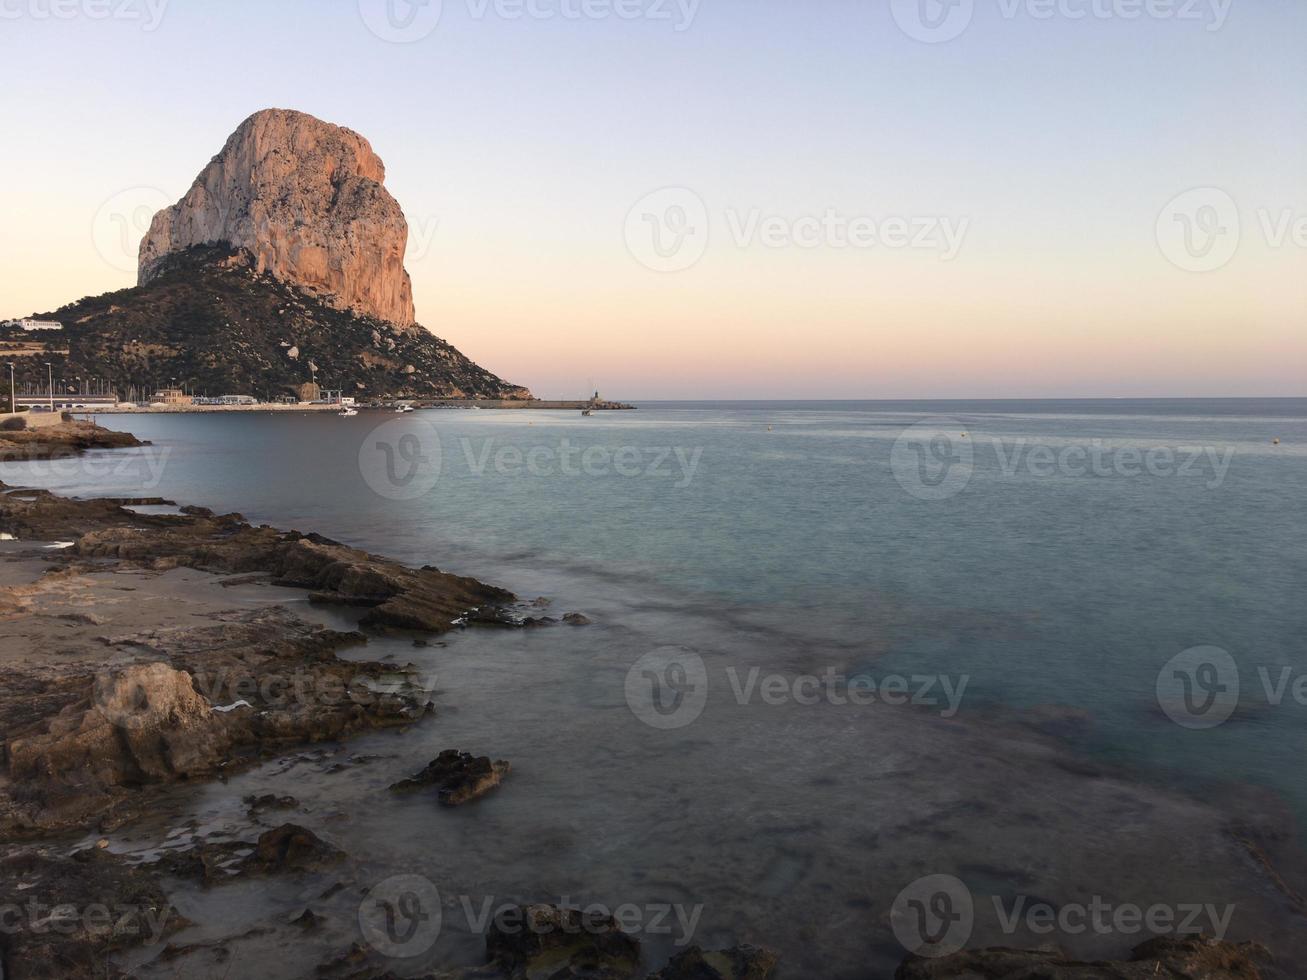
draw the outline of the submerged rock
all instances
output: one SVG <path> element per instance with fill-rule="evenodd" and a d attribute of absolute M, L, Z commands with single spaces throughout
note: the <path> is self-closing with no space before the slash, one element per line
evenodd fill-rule
<path fill-rule="evenodd" d="M 458 806 L 483 796 L 499 785 L 511 769 L 510 763 L 502 760 L 493 761 L 486 757 L 474 757 L 469 753 L 461 753 L 456 750 L 445 750 L 420 772 L 390 786 L 392 791 L 407 792 L 430 786 L 437 786 L 439 803 L 446 806 Z"/>
<path fill-rule="evenodd" d="M 302 826 L 288 823 L 266 832 L 259 837 L 255 853 L 252 860 L 252 867 L 263 873 L 275 873 L 285 871 L 317 871 L 344 858 L 344 853 Z"/>
<path fill-rule="evenodd" d="M 176 876 L 197 879 L 207 885 L 220 884 L 240 877 L 321 871 L 345 859 L 345 853 L 300 825 L 288 823 L 265 832 L 255 841 L 239 841 L 203 842 L 187 850 L 168 853 L 152 867 Z"/>
<path fill-rule="evenodd" d="M 0 781 L 0 829 L 56 829 L 84 826 L 113 815 L 110 825 L 148 804 L 146 787 L 217 775 L 293 744 L 343 738 L 361 731 L 412 724 L 432 710 L 429 689 L 407 669 L 338 657 L 336 650 L 366 641 L 362 634 L 337 632 L 302 621 L 282 606 L 251 610 L 216 613 L 204 624 L 98 637 L 114 659 L 133 654 L 153 661 L 99 672 L 48 677 L 14 671 L 0 691 L 0 742 L 6 745 L 0 766 L 9 781 Z"/>
<path fill-rule="evenodd" d="M 589 980 L 627 980 L 637 973 L 639 965 L 639 940 L 622 932 L 613 917 L 589 914 L 578 909 L 565 909 L 550 905 L 538 904 L 504 909 L 494 920 L 486 937 L 487 956 L 513 980 L 533 980 L 538 977 L 560 980 L 585 977 Z"/>
<path fill-rule="evenodd" d="M 1129 961 L 1088 963 L 1072 961 L 1056 950 L 1022 950 L 998 948 L 961 952 L 934 960 L 911 955 L 896 971 L 895 980 L 1157 980 L 1261 980 L 1260 965 L 1269 962 L 1270 954 L 1265 948 L 1253 943 L 1235 944 L 1205 937 L 1180 938 L 1160 936 L 1135 947 Z"/>
<path fill-rule="evenodd" d="M 301 805 L 296 798 L 288 795 L 278 796 L 270 793 L 257 796 L 253 795 L 246 796 L 243 800 L 248 808 L 248 813 L 253 815 L 267 809 L 296 809 Z"/>
<path fill-rule="evenodd" d="M 746 944 L 725 950 L 705 952 L 699 947 L 695 946 L 674 957 L 664 969 L 650 976 L 647 980 L 769 980 L 779 962 L 778 955 L 767 949 Z"/>

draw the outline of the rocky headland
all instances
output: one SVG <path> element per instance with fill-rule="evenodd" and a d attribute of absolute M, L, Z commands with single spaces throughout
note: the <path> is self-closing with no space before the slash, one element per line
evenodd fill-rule
<path fill-rule="evenodd" d="M 107 449 L 137 447 L 144 444 L 130 433 L 114 431 L 85 420 L 75 420 L 67 415 L 54 424 L 34 426 L 33 420 L 20 415 L 7 418 L 0 422 L 0 462 L 43 459 L 74 455 L 89 449 Z"/>
<path fill-rule="evenodd" d="M 85 299 L 36 316 L 64 324 L 62 331 L 16 337 L 12 352 L 18 383 L 45 390 L 50 362 L 54 378 L 106 378 L 121 397 L 148 397 L 167 380 L 213 395 L 246 394 L 269 400 L 298 397 L 309 382 L 356 397 L 530 399 L 530 392 L 482 368 L 417 322 L 410 277 L 403 264 L 409 229 L 400 206 L 384 187 L 385 166 L 362 135 L 299 112 L 275 109 L 258 112 L 242 123 L 180 201 L 156 214 L 140 246 L 137 286 Z"/>

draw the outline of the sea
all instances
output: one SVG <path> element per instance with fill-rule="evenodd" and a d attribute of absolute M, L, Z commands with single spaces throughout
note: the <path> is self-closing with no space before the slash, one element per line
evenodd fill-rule
<path fill-rule="evenodd" d="M 629 412 L 426 410 L 403 414 L 144 414 L 101 417 L 151 445 L 58 461 L 0 464 L 0 481 L 85 496 L 157 496 L 309 532 L 411 563 L 477 577 L 539 602 L 523 615 L 584 614 L 592 623 L 513 631 L 469 626 L 425 648 L 398 637 L 374 639 L 360 655 L 411 663 L 431 676 L 436 717 L 402 736 L 387 732 L 269 764 L 184 798 L 187 833 L 237 826 L 245 794 L 293 793 L 307 808 L 297 819 L 353 855 L 351 885 L 329 895 L 298 881 L 179 889 L 194 941 L 252 929 L 236 946 L 247 976 L 313 976 L 314 965 L 288 953 L 287 922 L 310 906 L 328 923 L 313 936 L 323 955 L 357 941 L 390 957 L 399 975 L 481 962 L 487 916 L 519 903 L 544 902 L 622 912 L 652 971 L 686 948 L 762 944 L 782 954 L 780 977 L 887 977 L 907 953 L 1054 942 L 1076 956 L 1120 957 L 1158 930 L 1077 928 L 1067 909 L 1163 907 L 1227 935 L 1302 954 L 1307 776 L 1307 398 L 930 401 L 643 402 Z M 493 795 L 455 811 L 385 790 L 448 747 L 511 761 L 514 771 Z M 367 894 L 424 895 L 433 911 L 411 938 L 378 929 Z M 157 966 L 157 975 L 206 975 L 203 960 L 190 965 Z M 130 854 L 157 846 L 129 833 L 112 845 Z M 335 624 L 348 614 L 299 604 L 300 612 Z M 1042 903 L 1056 913 L 1051 934 L 1028 911 Z"/>

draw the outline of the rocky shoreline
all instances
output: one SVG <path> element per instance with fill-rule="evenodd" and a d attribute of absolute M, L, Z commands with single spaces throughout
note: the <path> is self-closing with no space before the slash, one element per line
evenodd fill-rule
<path fill-rule="evenodd" d="M 50 843 L 72 833 L 107 833 L 128 825 L 157 805 L 168 787 L 226 777 L 250 765 L 318 743 L 341 741 L 361 732 L 415 724 L 434 710 L 426 681 L 414 667 L 340 658 L 339 651 L 366 645 L 370 634 L 411 633 L 416 644 L 460 626 L 523 628 L 554 624 L 504 590 L 429 567 L 414 570 L 315 535 L 251 526 L 240 517 L 187 506 L 174 515 L 140 514 L 128 508 L 168 504 L 159 498 L 78 500 L 0 484 L 0 529 L 21 544 L 6 554 L 6 579 L 34 577 L 0 587 L 0 624 L 51 624 L 61 649 L 38 642 L 3 657 L 11 680 L 0 694 L 0 739 L 4 748 L 0 793 L 0 838 L 9 842 L 0 907 L 136 909 L 137 919 L 96 929 L 74 918 L 67 933 L 35 927 L 30 919 L 0 937 L 0 961 L 6 979 L 127 976 L 108 964 L 115 955 L 142 943 L 158 944 L 191 923 L 168 913 L 165 881 L 192 878 L 207 887 L 253 876 L 313 872 L 345 860 L 344 854 L 303 827 L 283 823 L 251 841 L 199 842 L 147 864 L 133 864 L 99 846 L 64 849 Z M 557 927 L 523 931 L 499 919 L 487 930 L 487 966 L 444 972 L 441 977 L 535 977 L 544 961 L 599 977 L 636 977 L 640 945 L 613 920 L 572 922 L 580 913 L 551 906 L 523 906 L 521 916 Z M 511 767 L 449 749 L 424 770 L 394 784 L 398 793 L 432 788 L 440 806 L 465 805 L 498 786 Z M 304 589 L 311 603 L 364 609 L 358 632 L 338 631 L 307 622 L 280 604 L 253 610 L 228 610 L 197 598 L 196 578 L 212 589 Z M 769 977 L 777 957 L 764 950 L 745 947 L 714 953 L 693 947 L 656 975 L 660 978 Z M 191 625 L 151 621 L 142 592 L 160 590 L 165 603 L 179 573 L 199 614 Z M 358 943 L 319 970 L 328 976 L 394 977 L 384 958 Z M 136 592 L 116 613 L 145 627 L 118 633 L 110 590 Z M 250 812 L 297 808 L 297 799 L 249 799 Z M 195 950 L 168 945 L 160 955 L 176 959 Z M 47 552 L 42 544 L 71 538 L 71 546 Z"/>
<path fill-rule="evenodd" d="M 251 526 L 240 517 L 187 507 L 177 515 L 138 514 L 127 508 L 163 500 L 70 500 L 46 492 L 0 488 L 0 529 L 20 542 L 70 540 L 70 547 L 26 556 L 44 564 L 33 581 L 0 589 L 0 614 L 10 620 L 41 615 L 60 624 L 58 664 L 44 663 L 37 650 L 8 663 L 11 681 L 0 696 L 0 719 L 9 783 L 0 789 L 0 830 L 13 834 L 66 830 L 117 821 L 121 806 L 141 806 L 143 786 L 218 776 L 248 757 L 268 756 L 274 747 L 341 738 L 359 730 L 413 723 L 431 707 L 420 678 L 380 663 L 340 659 L 338 651 L 367 643 L 366 633 L 332 630 L 308 623 L 279 604 L 253 610 L 206 609 L 193 625 L 144 621 L 137 630 L 104 619 L 95 590 L 129 576 L 131 591 L 142 591 L 167 572 L 187 568 L 224 583 L 303 589 L 312 603 L 361 608 L 360 626 L 372 632 L 403 630 L 437 635 L 463 623 L 522 624 L 511 610 L 517 599 L 503 590 L 428 567 L 415 570 L 314 535 Z"/>
<path fill-rule="evenodd" d="M 314 876 L 345 867 L 356 858 L 282 815 L 301 806 L 289 795 L 246 799 L 255 833 L 229 840 L 195 835 L 186 846 L 162 848 L 153 862 L 129 861 L 96 837 L 132 825 L 173 795 L 258 764 L 383 728 L 404 732 L 435 711 L 433 685 L 415 665 L 361 658 L 371 637 L 406 637 L 423 647 L 454 628 L 566 628 L 503 589 L 427 566 L 415 569 L 317 535 L 248 524 L 241 516 L 182 506 L 174 514 L 138 513 L 131 508 L 171 503 L 157 498 L 76 500 L 0 484 L 0 532 L 10 536 L 0 551 L 0 661 L 8 680 L 0 691 L 0 840 L 5 841 L 0 909 L 45 909 L 13 920 L 0 933 L 0 974 L 5 980 L 129 976 L 123 956 L 149 946 L 163 963 L 226 958 L 224 939 L 178 945 L 170 937 L 192 924 L 170 906 L 170 882 L 193 882 L 207 888 L 268 876 Z M 692 946 L 652 974 L 640 964 L 640 942 L 613 919 L 549 905 L 526 905 L 488 925 L 483 966 L 404 974 L 372 944 L 357 943 L 315 968 L 318 976 L 374 980 L 417 975 L 438 978 L 659 978 L 663 980 L 764 980 L 779 966 L 776 954 L 753 945 L 709 952 Z M 1259 947 L 1204 940 L 1180 940 L 1142 946 L 1130 962 L 1084 964 L 1053 951 L 981 950 L 933 960 L 907 957 L 898 977 L 1192 978 L 1253 980 L 1268 957 Z M 467 805 L 488 792 L 511 793 L 510 764 L 450 748 L 419 773 L 395 773 L 394 792 L 430 794 L 433 806 Z M 281 597 L 303 597 L 316 607 L 350 613 L 357 628 L 337 629 L 302 617 Z M 104 436 L 79 428 L 28 448 L 55 453 Z M 317 929 L 317 916 L 308 902 L 293 924 L 307 935 Z M 88 922 L 87 908 L 127 910 L 131 913 Z M 58 924 L 59 909 L 84 910 Z"/>

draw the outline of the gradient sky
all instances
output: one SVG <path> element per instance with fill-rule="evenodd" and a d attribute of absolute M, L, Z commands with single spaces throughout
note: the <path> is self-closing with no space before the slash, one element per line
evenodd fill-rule
<path fill-rule="evenodd" d="M 1307 218 L 1307 4 L 1291 0 L 1198 0 L 1193 19 L 1125 16 L 1144 0 L 1063 0 L 1042 20 L 1040 0 L 977 0 L 967 28 L 946 43 L 922 43 L 898 26 L 915 5 L 894 0 L 701 0 L 688 26 L 675 0 L 668 20 L 566 17 L 582 0 L 533 0 L 554 18 L 501 16 L 492 0 L 445 0 L 438 26 L 414 44 L 382 41 L 365 23 L 383 0 L 170 0 L 154 30 L 144 0 L 61 0 L 71 16 L 47 17 L 52 0 L 0 0 L 5 92 L 0 104 L 5 232 L 0 241 L 0 316 L 24 316 L 135 282 L 132 259 L 149 211 L 180 196 L 234 128 L 256 109 L 298 108 L 365 134 L 388 165 L 388 184 L 412 225 L 409 259 L 420 321 L 490 369 L 545 396 L 579 396 L 594 387 L 623 398 L 1307 395 L 1307 239 L 1272 241 L 1262 223 Z M 968 233 L 950 262 L 933 249 L 739 246 L 729 222 L 758 215 L 966 220 Z M 696 265 L 679 272 L 650 271 L 627 246 L 626 216 L 645 195 L 664 187 L 688 188 L 707 206 L 708 248 Z M 1198 186 L 1222 190 L 1238 209 L 1239 245 L 1223 268 L 1195 273 L 1170 262 L 1155 230 L 1168 201 Z M 95 16 L 125 3 L 136 19 Z M 662 0 L 621 0 L 646 15 Z"/>

